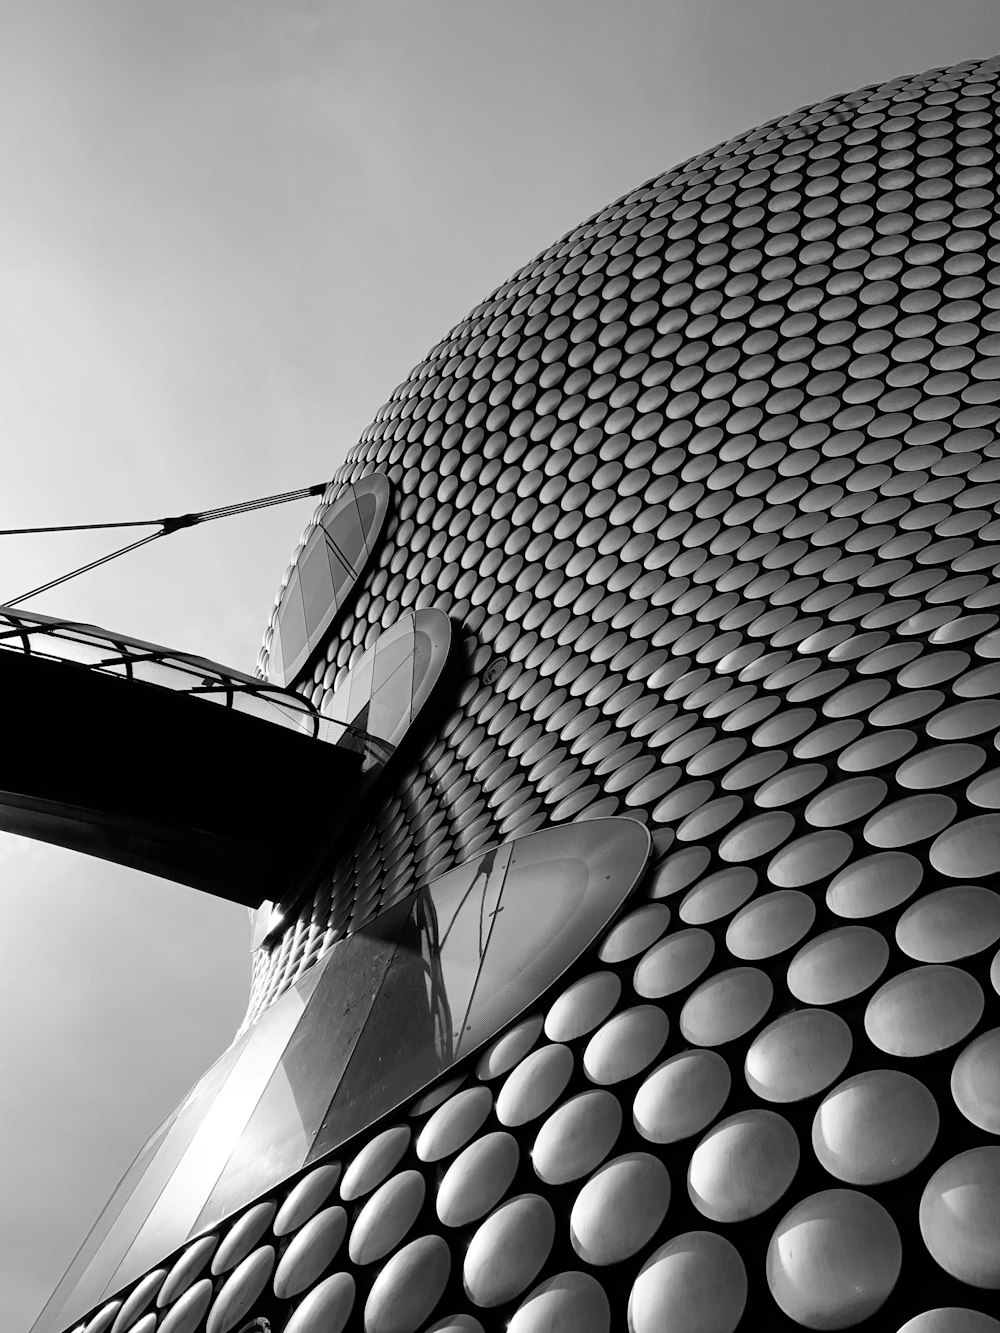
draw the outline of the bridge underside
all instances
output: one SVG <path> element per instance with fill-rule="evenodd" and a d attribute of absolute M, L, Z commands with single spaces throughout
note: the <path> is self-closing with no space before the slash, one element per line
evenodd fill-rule
<path fill-rule="evenodd" d="M 0 829 L 133 867 L 251 907 L 296 892 L 336 839 L 359 779 L 362 755 L 190 695 L 115 677 L 74 664 L 14 653 L 0 653 L 0 690 L 8 708 L 0 760 Z M 285 796 L 275 775 L 296 773 L 295 789 Z"/>

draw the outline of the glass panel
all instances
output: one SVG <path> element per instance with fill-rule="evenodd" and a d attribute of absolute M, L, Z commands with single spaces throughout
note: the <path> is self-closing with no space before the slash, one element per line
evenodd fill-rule
<path fill-rule="evenodd" d="M 272 705 L 301 713 L 307 713 L 311 711 L 311 705 L 304 697 L 283 690 L 258 684 L 253 687 L 249 686 L 243 687 L 247 693 Z"/>
<path fill-rule="evenodd" d="M 362 518 L 352 496 L 343 506 L 325 520 L 323 526 L 323 537 L 329 549 L 335 592 L 347 587 L 350 583 L 356 563 L 366 555 Z"/>
<path fill-rule="evenodd" d="M 433 686 L 433 680 L 428 680 L 428 674 L 432 669 L 435 650 L 433 641 L 426 633 L 418 633 L 415 637 L 412 669 L 413 673 L 412 686 L 414 697 L 422 699 L 426 690 Z"/>
<path fill-rule="evenodd" d="M 270 680 L 279 683 L 290 681 L 292 673 L 285 668 L 285 660 L 282 648 L 280 625 L 281 614 L 280 608 L 275 620 L 272 632 L 268 658 L 268 676 Z"/>
<path fill-rule="evenodd" d="M 269 664 L 269 678 L 290 685 L 317 646 L 356 583 L 379 534 L 387 511 L 390 491 L 387 477 L 375 472 L 341 494 L 325 513 L 302 553 L 279 605 Z"/>
<path fill-rule="evenodd" d="M 329 556 L 329 549 L 322 529 L 317 529 L 312 535 L 298 562 L 300 585 L 305 614 L 306 631 L 310 651 L 334 600 L 334 588 Z"/>
<path fill-rule="evenodd" d="M 194 699 L 211 703 L 224 707 L 234 705 L 234 693 L 227 688 L 220 687 L 211 689 L 198 690 L 189 696 Z"/>
<path fill-rule="evenodd" d="M 87 665 L 96 665 L 107 658 L 120 655 L 116 644 L 95 642 L 93 636 L 84 638 L 68 634 L 44 635 L 45 648 L 41 646 L 42 636 L 32 635 L 32 651 L 52 653 L 67 661 L 71 661 Z M 40 641 L 36 649 L 36 640 Z"/>
<path fill-rule="evenodd" d="M 258 705 L 259 713 L 269 720 L 310 735 L 318 735 L 318 714 L 306 699 L 285 698 L 279 702 L 265 696 L 254 696 L 261 701 Z"/>
<path fill-rule="evenodd" d="M 292 572 L 288 583 L 282 595 L 275 627 L 275 636 L 280 637 L 282 658 L 286 664 L 295 664 L 295 668 L 304 660 L 307 650 L 307 632 L 298 571 L 296 567 Z"/>
<path fill-rule="evenodd" d="M 512 851 L 512 843 L 486 851 L 480 857 L 433 882 L 422 895 L 424 912 L 436 928 L 436 966 L 434 974 L 442 994 L 440 1006 L 447 1015 L 448 1056 L 453 1059 L 490 942 Z M 456 877 L 454 885 L 443 883 L 452 876 Z"/>
<path fill-rule="evenodd" d="M 340 744 L 364 749 L 366 760 L 363 771 L 381 767 L 386 757 L 383 747 L 396 748 L 434 685 L 447 658 L 451 635 L 451 622 L 443 612 L 431 608 L 407 613 L 391 626 L 359 660 L 323 711 L 326 716 L 354 725 L 382 744 L 366 748 L 344 736 Z"/>
<path fill-rule="evenodd" d="M 642 871 L 651 842 L 644 826 L 627 819 L 606 819 L 546 830 L 489 852 L 439 878 L 419 894 L 380 993 L 308 1159 L 313 1162 L 416 1093 L 458 1059 L 486 1041 L 524 1010 L 572 964 L 621 906 Z"/>
<path fill-rule="evenodd" d="M 455 1058 L 464 1055 L 509 1023 L 578 958 L 620 906 L 644 866 L 650 837 L 639 823 L 623 818 L 567 824 L 515 841 L 494 926 Z"/>
<path fill-rule="evenodd" d="M 373 668 L 370 690 L 374 694 L 384 689 L 389 680 L 402 669 L 406 670 L 405 694 L 408 699 L 412 691 L 412 666 L 414 629 L 412 623 L 407 617 L 403 617 L 387 630 L 374 645 Z"/>
<path fill-rule="evenodd" d="M 376 1119 L 450 1066 L 487 945 L 511 849 L 510 845 L 490 851 L 439 878 L 405 905 L 411 910 L 383 986 L 312 1149 L 309 1160 L 316 1159 Z"/>
<path fill-rule="evenodd" d="M 131 675 L 131 658 L 114 665 L 102 665 L 99 669 L 103 675 L 121 678 L 122 679 L 129 679 Z"/>
<path fill-rule="evenodd" d="M 412 904 L 405 901 L 338 945 L 315 970 L 320 974 L 317 986 L 238 1145 L 196 1223 L 196 1232 L 208 1227 L 300 1168 L 336 1090 L 384 980 Z"/>
<path fill-rule="evenodd" d="M 261 683 L 257 678 L 230 666 L 221 664 L 199 655 L 185 653 L 153 646 L 151 655 L 180 670 L 193 674 L 206 683 L 216 680 L 224 680 L 236 686 L 243 685 L 256 688 Z"/>
<path fill-rule="evenodd" d="M 31 652 L 36 655 L 54 659 L 67 658 L 71 660 L 80 660 L 74 657 L 74 649 L 70 643 L 66 643 L 64 648 L 64 642 L 58 635 L 42 632 L 35 632 L 30 635 Z M 102 653 L 102 657 L 117 656 L 116 645 L 107 644 Z"/>
<path fill-rule="evenodd" d="M 405 735 L 411 720 L 412 694 L 412 658 L 408 657 L 405 663 L 398 667 L 393 675 L 386 678 L 372 695 L 367 715 L 367 732 L 384 740 L 395 748 Z"/>
<path fill-rule="evenodd" d="M 280 695 L 274 690 L 265 692 L 238 684 L 234 686 L 220 685 L 218 690 L 195 692 L 192 697 L 227 704 L 236 711 L 257 717 L 269 723 L 312 736 L 320 734 L 319 715 L 309 701 L 299 696 L 288 694 Z M 322 734 L 323 741 L 329 739 Z"/>

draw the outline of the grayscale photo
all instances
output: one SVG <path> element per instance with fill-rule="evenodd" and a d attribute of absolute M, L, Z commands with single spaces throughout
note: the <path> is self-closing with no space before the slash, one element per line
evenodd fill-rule
<path fill-rule="evenodd" d="M 9 0 L 0 5 L 0 459 L 0 896 L 0 1333 L 1000 1333 L 1000 12 L 991 0 Z"/>

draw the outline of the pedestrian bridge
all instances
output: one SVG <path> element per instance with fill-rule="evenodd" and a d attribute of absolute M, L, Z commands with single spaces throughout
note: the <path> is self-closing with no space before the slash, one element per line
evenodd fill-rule
<path fill-rule="evenodd" d="M 212 661 L 92 626 L 2 607 L 0 611 L 0 680 L 6 715 L 0 761 L 0 829 L 81 851 L 149 872 L 252 907 L 288 897 L 329 850 L 354 804 L 362 772 L 381 768 L 394 746 L 361 728 L 320 711 L 307 698 Z"/>

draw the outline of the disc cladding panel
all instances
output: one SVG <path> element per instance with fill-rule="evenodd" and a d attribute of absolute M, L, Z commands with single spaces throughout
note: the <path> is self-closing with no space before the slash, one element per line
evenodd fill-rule
<path fill-rule="evenodd" d="M 1000 1000 L 1000 764 L 1000 519 L 1000 221 L 996 197 L 998 61 L 895 80 L 794 113 L 740 136 L 637 188 L 552 246 L 469 314 L 391 396 L 333 481 L 314 522 L 348 485 L 381 471 L 393 490 L 383 535 L 354 594 L 298 687 L 322 705 L 378 636 L 407 610 L 433 606 L 450 614 L 463 652 L 455 681 L 370 801 L 336 868 L 273 946 L 256 954 L 247 1026 L 345 935 L 477 850 L 551 824 L 623 813 L 649 826 L 655 856 L 627 914 L 497 1042 L 340 1154 L 347 1192 L 324 1163 L 276 1192 L 282 1228 L 209 1282 L 203 1257 L 163 1256 L 171 1300 L 148 1328 L 226 1333 L 256 1315 L 289 1332 L 456 1330 L 723 1333 L 744 1326 L 952 1333 L 1000 1333 Z M 114 1301 L 81 1327 L 99 1333 L 119 1315 Z"/>

